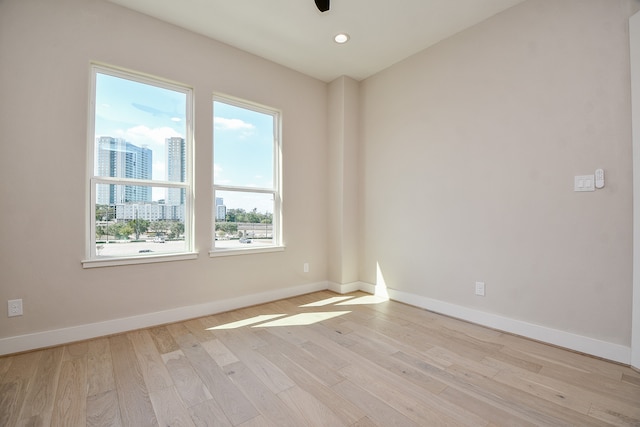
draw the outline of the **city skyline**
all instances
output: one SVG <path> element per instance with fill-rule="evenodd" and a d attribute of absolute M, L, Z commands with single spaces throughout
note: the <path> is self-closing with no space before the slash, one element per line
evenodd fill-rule
<path fill-rule="evenodd" d="M 99 205 L 115 206 L 115 220 L 127 220 L 140 219 L 152 221 L 165 220 L 184 220 L 185 202 L 185 190 L 180 188 L 163 188 L 147 186 L 117 185 L 113 184 L 98 184 L 96 202 Z M 97 141 L 98 150 L 97 159 L 97 173 L 100 176 L 151 180 L 151 173 L 152 151 L 145 147 L 140 147 L 125 140 L 102 136 Z M 167 173 L 165 181 L 184 182 L 186 171 L 185 142 L 183 138 L 173 137 L 166 139 L 167 150 L 166 155 Z M 162 199 L 152 200 L 152 193 L 155 189 L 158 195 L 163 189 L 166 196 Z"/>
<path fill-rule="evenodd" d="M 191 148 L 186 142 L 189 119 L 187 115 L 187 91 L 174 90 L 98 72 L 96 76 L 95 121 L 95 138 L 106 137 L 124 140 L 134 145 L 151 150 L 151 180 L 183 181 L 188 178 L 185 160 L 178 167 L 170 161 L 167 152 L 176 148 L 172 142 L 181 137 L 184 142 L 179 158 L 186 159 Z M 274 115 L 213 100 L 214 120 L 213 136 L 215 141 L 212 178 L 217 185 L 243 186 L 254 188 L 274 188 Z M 273 212 L 273 200 L 256 193 L 230 193 L 224 195 L 227 209 L 241 208 L 249 211 L 255 208 L 262 212 Z M 155 187 L 152 191 L 151 201 L 156 202 L 163 200 L 172 202 L 179 196 L 172 191 L 170 196 L 164 188 Z M 184 201 L 184 190 L 179 198 Z"/>
<path fill-rule="evenodd" d="M 139 147 L 144 147 L 152 152 L 151 176 L 147 179 L 162 181 L 168 180 L 169 167 L 167 157 L 168 149 L 167 145 L 171 138 L 181 138 L 186 141 L 187 131 L 187 92 L 157 86 L 98 72 L 96 76 L 95 101 L 95 138 L 108 137 L 124 140 Z M 155 187 L 152 193 L 152 201 L 167 200 L 167 191 L 163 188 Z"/>

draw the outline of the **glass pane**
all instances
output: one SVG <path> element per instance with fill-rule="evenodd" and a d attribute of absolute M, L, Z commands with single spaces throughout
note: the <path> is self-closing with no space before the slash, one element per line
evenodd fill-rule
<path fill-rule="evenodd" d="M 186 194 L 185 189 L 177 189 L 162 187 L 116 185 L 108 184 L 97 184 L 96 192 L 97 200 L 102 196 L 107 200 L 115 200 L 105 203 L 97 202 L 95 208 L 95 229 L 96 255 L 110 257 L 185 252 L 187 248 L 185 241 L 185 203 L 177 204 L 168 204 L 168 198 L 158 199 L 154 201 L 145 201 L 141 200 L 125 202 L 119 201 L 121 195 L 132 193 L 166 194 L 173 191 L 177 193 L 176 198 L 184 201 Z"/>
<path fill-rule="evenodd" d="M 214 184 L 222 186 L 230 186 L 274 189 L 274 115 L 262 113 L 217 101 L 214 101 Z"/>
<path fill-rule="evenodd" d="M 186 101 L 187 97 L 185 93 L 96 72 L 95 117 L 95 176 L 185 182 L 186 178 Z"/>
<path fill-rule="evenodd" d="M 215 248 L 225 249 L 232 248 L 252 248 L 273 245 L 273 222 L 274 200 L 273 194 L 229 191 L 215 191 Z"/>

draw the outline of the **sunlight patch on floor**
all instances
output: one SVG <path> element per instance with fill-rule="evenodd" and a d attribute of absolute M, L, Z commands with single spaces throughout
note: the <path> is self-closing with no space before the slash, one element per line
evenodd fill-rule
<path fill-rule="evenodd" d="M 332 304 L 344 301 L 350 299 L 355 298 L 352 296 L 344 296 L 342 297 L 333 297 L 307 304 L 299 306 L 302 308 L 305 307 L 318 307 Z"/>
<path fill-rule="evenodd" d="M 299 326 L 308 325 L 324 321 L 333 318 L 345 315 L 351 313 L 351 311 L 334 311 L 330 312 L 325 312 L 303 313 L 293 315 L 258 325 L 252 327 L 267 327 L 290 326 Z"/>
<path fill-rule="evenodd" d="M 206 330 L 221 330 L 234 329 L 267 321 L 276 318 L 286 316 L 286 314 L 273 314 L 269 315 L 259 315 L 251 318 L 221 325 L 209 328 Z"/>

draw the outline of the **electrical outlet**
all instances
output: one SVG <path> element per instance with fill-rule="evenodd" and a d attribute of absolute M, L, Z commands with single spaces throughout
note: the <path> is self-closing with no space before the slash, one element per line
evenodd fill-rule
<path fill-rule="evenodd" d="M 8 317 L 20 316 L 23 315 L 23 304 L 22 299 L 16 299 L 14 300 L 8 300 Z"/>
<path fill-rule="evenodd" d="M 306 261 L 303 265 L 303 271 L 304 273 L 308 273 L 309 271 L 309 263 L 306 263 Z"/>
<path fill-rule="evenodd" d="M 485 283 L 483 282 L 476 282 L 475 285 L 475 294 L 479 296 L 485 296 Z"/>

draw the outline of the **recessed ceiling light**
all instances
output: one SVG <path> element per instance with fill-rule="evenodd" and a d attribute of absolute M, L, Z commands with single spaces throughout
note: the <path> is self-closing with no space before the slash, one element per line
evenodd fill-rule
<path fill-rule="evenodd" d="M 334 38 L 335 42 L 341 44 L 343 44 L 350 40 L 350 36 L 346 33 L 338 33 Z"/>

